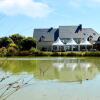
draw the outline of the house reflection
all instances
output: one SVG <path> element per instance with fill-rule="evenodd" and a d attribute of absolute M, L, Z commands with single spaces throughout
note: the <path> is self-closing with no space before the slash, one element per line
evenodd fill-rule
<path fill-rule="evenodd" d="M 53 67 L 57 68 L 60 72 L 62 69 L 63 67 L 64 69 L 64 63 L 53 63 Z"/>
<path fill-rule="evenodd" d="M 60 71 L 65 68 L 63 67 L 65 67 L 69 70 L 71 71 L 75 71 L 77 67 L 80 68 L 82 69 L 80 70 L 87 71 L 88 71 L 91 66 L 92 68 L 93 64 L 92 63 L 88 63 L 84 62 L 85 63 L 80 62 L 76 63 L 72 62 L 74 63 L 62 62 L 55 62 L 57 63 L 53 63 L 52 66 Z"/>
<path fill-rule="evenodd" d="M 91 63 L 80 63 L 80 66 L 83 70 L 88 71 L 90 67 L 92 67 L 93 64 Z"/>
<path fill-rule="evenodd" d="M 87 79 L 89 80 L 94 78 L 97 74 L 98 72 L 99 74 L 99 61 L 95 60 L 98 62 L 97 63 L 93 62 L 94 60 L 95 59 L 85 59 L 87 58 L 83 59 L 82 57 L 82 59 L 78 58 L 61 58 L 57 57 L 59 58 L 46 58 L 39 60 L 41 59 L 37 60 L 39 59 L 32 61 L 14 61 L 8 60 L 7 63 L 4 64 L 2 68 L 2 71 L 11 73 L 16 74 L 20 74 L 24 72 L 25 73 L 29 74 L 33 74 L 33 75 L 36 79 L 43 80 L 58 80 L 62 82 L 77 82 L 82 81 Z"/>
<path fill-rule="evenodd" d="M 66 67 L 72 71 L 73 71 L 77 68 L 75 67 L 78 67 L 78 64 L 76 63 L 68 63 L 67 62 Z"/>

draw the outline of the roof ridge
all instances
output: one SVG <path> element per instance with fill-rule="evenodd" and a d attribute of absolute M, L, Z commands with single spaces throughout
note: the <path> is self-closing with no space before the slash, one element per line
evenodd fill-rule
<path fill-rule="evenodd" d="M 68 26 L 58 26 L 61 27 L 79 27 L 76 25 L 71 25 L 73 26 L 70 25 Z"/>

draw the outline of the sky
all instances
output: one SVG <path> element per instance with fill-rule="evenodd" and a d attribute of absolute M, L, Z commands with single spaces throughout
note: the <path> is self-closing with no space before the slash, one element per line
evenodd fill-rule
<path fill-rule="evenodd" d="M 100 32 L 100 0 L 0 0 L 0 37 L 5 36 L 9 36 L 16 33 L 19 33 L 25 36 L 33 36 L 33 32 L 34 28 L 48 28 L 52 27 L 57 28 L 62 25 L 62 26 L 73 25 L 77 25 L 82 24 L 83 26 L 84 27 L 91 28 L 95 29 L 99 34 Z"/>

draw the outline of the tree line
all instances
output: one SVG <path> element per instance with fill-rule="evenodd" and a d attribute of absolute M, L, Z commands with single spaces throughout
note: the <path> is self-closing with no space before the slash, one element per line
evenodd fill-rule
<path fill-rule="evenodd" d="M 8 56 L 12 55 L 16 55 L 18 52 L 23 51 L 28 51 L 32 49 L 35 49 L 36 45 L 36 40 L 35 42 L 34 38 L 30 37 L 26 37 L 19 34 L 14 34 L 8 37 L 1 37 L 0 40 L 0 56 L 8 55 Z"/>

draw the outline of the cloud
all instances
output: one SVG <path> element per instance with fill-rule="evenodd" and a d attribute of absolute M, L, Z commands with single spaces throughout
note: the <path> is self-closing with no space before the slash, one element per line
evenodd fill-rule
<path fill-rule="evenodd" d="M 34 18 L 41 17 L 39 18 L 44 17 L 48 16 L 49 13 L 53 11 L 52 10 L 47 4 L 41 2 L 37 2 L 33 0 L 0 0 L 0 13 L 2 13 L 6 15 L 14 16 L 17 15 L 21 15 L 30 16 Z"/>

